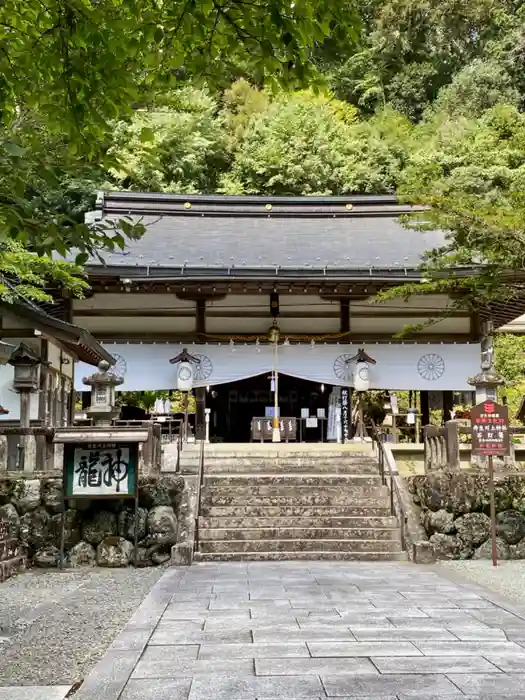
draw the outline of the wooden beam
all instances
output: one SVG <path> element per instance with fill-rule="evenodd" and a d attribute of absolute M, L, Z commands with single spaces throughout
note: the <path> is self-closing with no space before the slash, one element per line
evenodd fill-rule
<path fill-rule="evenodd" d="M 428 309 L 422 310 L 406 309 L 408 310 L 383 308 L 375 312 L 364 309 L 355 309 L 351 308 L 351 316 L 354 318 L 396 318 L 419 319 L 432 319 L 440 317 L 440 310 L 433 312 Z M 466 311 L 454 311 L 446 314 L 443 320 L 447 318 L 463 318 L 468 319 L 470 314 Z"/>
<path fill-rule="evenodd" d="M 372 296 L 379 291 L 396 286 L 396 283 L 367 281 L 349 282 L 297 281 L 287 282 L 278 280 L 272 281 L 244 280 L 192 281 L 176 280 L 168 282 L 153 281 L 149 282 L 133 282 L 131 288 L 125 289 L 119 280 L 90 278 L 90 284 L 93 293 L 126 293 L 130 295 L 139 294 L 159 294 L 174 293 L 181 298 L 192 300 L 199 298 L 217 299 L 226 294 L 242 294 L 246 293 L 267 295 L 274 291 L 282 295 L 291 294 L 312 294 L 325 296 L 331 300 L 336 300 L 342 297 L 365 298 Z"/>
<path fill-rule="evenodd" d="M 127 318 L 149 318 L 154 317 L 158 318 L 195 317 L 198 312 L 198 306 L 196 310 L 188 309 L 115 309 L 79 310 L 74 312 L 74 318 L 78 319 L 85 318 L 102 318 L 106 317 Z M 242 308 L 243 307 L 233 308 L 226 307 L 220 308 L 214 308 L 206 307 L 205 312 L 206 318 L 267 318 L 271 322 L 267 308 L 254 309 L 250 307 Z M 287 319 L 300 318 L 304 319 L 313 318 L 339 318 L 340 312 L 337 308 L 331 309 L 323 307 L 313 311 L 281 311 L 278 317 Z"/>
<path fill-rule="evenodd" d="M 194 290 L 192 291 L 177 291 L 175 294 L 176 297 L 181 300 L 192 301 L 196 302 L 203 301 L 213 300 L 215 301 L 223 299 L 227 296 L 225 293 L 216 293 L 210 290 L 203 292 L 197 292 Z"/>
<path fill-rule="evenodd" d="M 36 333 L 34 329 L 11 329 L 0 329 L 0 338 L 18 338 L 22 339 L 40 337 L 41 334 Z"/>
<path fill-rule="evenodd" d="M 200 334 L 206 332 L 206 299 L 200 299 L 196 301 L 196 332 Z"/>
<path fill-rule="evenodd" d="M 350 330 L 350 302 L 348 298 L 340 299 L 340 333 L 348 333 Z"/>
<path fill-rule="evenodd" d="M 481 337 L 481 321 L 479 313 L 473 312 L 470 316 L 470 323 L 471 339 L 474 341 L 479 341 Z"/>
<path fill-rule="evenodd" d="M 246 334 L 235 333 L 207 334 L 199 334 L 195 332 L 169 333 L 145 333 L 140 331 L 131 333 L 127 332 L 104 332 L 96 333 L 97 339 L 104 342 L 157 343 L 228 343 L 232 336 L 236 338 L 236 342 L 256 342 L 252 339 L 258 338 L 260 342 L 266 342 L 266 332 Z M 470 334 L 419 334 L 401 340 L 393 338 L 393 334 L 349 334 L 343 338 L 337 337 L 330 340 L 329 334 L 318 334 L 312 333 L 311 335 L 322 335 L 323 339 L 327 344 L 339 342 L 358 344 L 389 343 L 421 344 L 428 343 L 460 344 L 472 342 Z M 306 343 L 311 341 L 304 340 L 305 336 L 311 336 L 307 333 L 293 333 L 287 334 L 283 332 L 282 336 L 287 338 L 292 342 L 299 342 Z M 295 341 L 295 337 L 299 337 L 299 341 Z"/>
<path fill-rule="evenodd" d="M 135 308 L 115 309 L 106 309 L 100 308 L 98 309 L 76 309 L 73 313 L 74 318 L 100 318 L 106 317 L 129 318 L 168 317 L 166 318 L 179 317 L 195 317 L 196 313 L 196 309 L 139 309 Z"/>

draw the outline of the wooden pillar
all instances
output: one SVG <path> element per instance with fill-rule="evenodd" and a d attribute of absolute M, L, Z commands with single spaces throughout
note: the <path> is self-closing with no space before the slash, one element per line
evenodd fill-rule
<path fill-rule="evenodd" d="M 206 404 L 206 387 L 200 387 L 195 390 L 196 405 L 195 424 L 195 440 L 206 440 L 206 435 L 205 410 Z M 196 331 L 198 335 L 205 334 L 206 330 L 206 299 L 198 299 L 196 302 Z"/>
<path fill-rule="evenodd" d="M 420 395 L 421 423 L 423 427 L 429 424 L 430 422 L 429 392 L 425 390 L 420 392 Z"/>
<path fill-rule="evenodd" d="M 442 391 L 443 399 L 443 422 L 444 424 L 451 420 L 451 412 L 453 409 L 454 404 L 453 395 L 453 391 Z"/>
<path fill-rule="evenodd" d="M 25 389 L 20 392 L 20 427 L 26 429 L 30 427 L 30 409 L 31 393 L 29 390 Z M 19 470 L 23 471 L 30 470 L 28 450 L 28 434 L 21 434 L 19 442 Z M 34 464 L 32 468 L 34 470 Z"/>
<path fill-rule="evenodd" d="M 205 417 L 206 391 L 205 387 L 200 387 L 195 390 L 196 400 L 195 432 L 195 440 L 206 440 L 206 424 Z"/>
<path fill-rule="evenodd" d="M 340 333 L 348 333 L 350 330 L 350 303 L 349 299 L 340 299 Z"/>

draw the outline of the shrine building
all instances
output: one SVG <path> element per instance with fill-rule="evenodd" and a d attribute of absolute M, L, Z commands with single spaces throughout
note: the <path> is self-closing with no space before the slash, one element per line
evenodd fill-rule
<path fill-rule="evenodd" d="M 377 292 L 421 279 L 420 264 L 423 254 L 443 242 L 443 233 L 405 229 L 398 217 L 414 210 L 391 196 L 303 197 L 232 196 L 112 192 L 100 194 L 89 220 L 108 223 L 127 216 L 146 225 L 146 234 L 139 240 L 129 242 L 125 250 L 106 253 L 86 265 L 92 292 L 84 299 L 66 299 L 63 305 L 64 320 L 87 330 L 116 360 L 116 370 L 124 376 L 123 391 L 175 390 L 177 383 L 177 365 L 169 362 L 185 351 L 196 361 L 193 383 L 197 402 L 196 435 L 202 438 L 207 408 L 211 439 L 246 442 L 253 438 L 253 419 L 272 415 L 274 380 L 277 375 L 279 415 L 303 420 L 296 439 L 340 439 L 329 411 L 340 403 L 341 389 L 354 387 L 354 359 L 360 350 L 369 358 L 369 389 L 414 391 L 423 425 L 428 422 L 430 406 L 440 405 L 446 413 L 453 405 L 453 392 L 472 392 L 468 379 L 479 370 L 481 324 L 485 316 L 451 308 L 452 300 L 445 295 L 421 296 L 375 303 Z M 497 328 L 524 311 L 506 309 L 486 310 Z M 81 378 L 93 370 L 81 362 L 76 371 L 75 390 L 86 391 Z M 395 335 L 412 324 L 423 324 L 423 329 L 400 341 Z M 320 420 L 306 424 L 306 413 Z"/>

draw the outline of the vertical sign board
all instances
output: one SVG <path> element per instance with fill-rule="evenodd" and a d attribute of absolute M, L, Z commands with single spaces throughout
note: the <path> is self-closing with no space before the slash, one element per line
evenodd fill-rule
<path fill-rule="evenodd" d="M 500 405 L 491 400 L 486 400 L 471 409 L 472 439 L 472 454 L 480 456 L 505 456 L 510 454 L 510 437 L 508 429 L 509 421 L 507 406 Z"/>
<path fill-rule="evenodd" d="M 493 457 L 510 455 L 510 441 L 508 407 L 498 404 L 489 398 L 471 409 L 472 443 L 472 456 L 488 456 L 491 529 L 492 547 L 492 564 L 497 567 L 496 520 L 494 494 L 494 478 Z"/>
<path fill-rule="evenodd" d="M 341 392 L 341 435 L 342 443 L 346 443 L 349 442 L 350 436 L 350 390 L 346 387 L 342 387 Z"/>
<path fill-rule="evenodd" d="M 73 443 L 64 445 L 64 468 L 63 472 L 64 498 L 62 517 L 61 562 L 63 562 L 63 525 L 65 514 L 65 501 L 81 499 L 95 500 L 100 499 L 135 499 L 135 564 L 137 553 L 138 487 L 138 443 L 128 443 L 94 442 L 92 443 Z"/>

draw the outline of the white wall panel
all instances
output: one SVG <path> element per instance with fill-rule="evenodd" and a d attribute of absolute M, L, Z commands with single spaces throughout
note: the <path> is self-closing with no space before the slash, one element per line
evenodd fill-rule
<path fill-rule="evenodd" d="M 406 318 L 389 318 L 385 316 L 376 318 L 351 316 L 350 323 L 351 333 L 368 333 L 371 335 L 378 333 L 390 333 L 394 334 L 402 331 L 405 326 L 428 322 L 428 317 Z M 434 323 L 421 331 L 422 333 L 439 334 L 455 334 L 468 333 L 470 330 L 470 319 L 461 317 L 451 317 Z"/>
<path fill-rule="evenodd" d="M 235 317 L 231 318 L 223 317 L 208 317 L 206 319 L 206 333 L 213 335 L 214 334 L 259 334 L 266 335 L 272 323 L 272 317 Z"/>
<path fill-rule="evenodd" d="M 364 313 L 368 314 L 372 313 L 381 315 L 389 312 L 401 312 L 405 309 L 412 312 L 421 310 L 423 316 L 432 317 L 437 311 L 446 309 L 451 303 L 450 298 L 445 295 L 423 295 L 419 296 L 414 296 L 405 301 L 401 298 L 394 299 L 379 303 L 374 303 L 374 297 L 370 297 L 368 300 L 350 301 L 350 315 Z"/>
<path fill-rule="evenodd" d="M 167 309 L 171 310 L 178 309 L 195 309 L 195 302 L 177 298 L 174 293 L 156 294 L 112 293 L 95 293 L 92 297 L 84 299 L 77 299 L 73 301 L 73 313 L 78 310 L 128 309 Z"/>
<path fill-rule="evenodd" d="M 146 315 L 140 318 L 132 317 L 86 317 L 82 318 L 82 326 L 96 336 L 98 332 L 107 334 L 113 332 L 121 334 L 130 332 L 130 334 L 165 333 L 191 332 L 195 331 L 196 325 L 195 317 L 149 317 Z"/>

